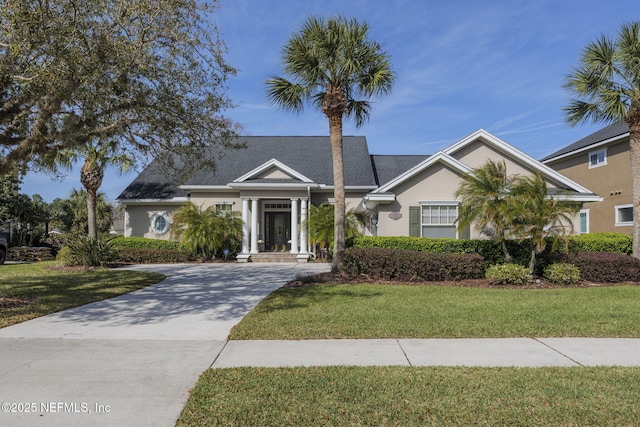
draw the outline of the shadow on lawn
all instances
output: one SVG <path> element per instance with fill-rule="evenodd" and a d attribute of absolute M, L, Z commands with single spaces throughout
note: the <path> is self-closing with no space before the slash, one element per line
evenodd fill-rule
<path fill-rule="evenodd" d="M 323 284 L 319 286 L 286 287 L 272 294 L 266 298 L 260 308 L 262 312 L 270 312 L 282 310 L 288 310 L 307 307 L 336 298 L 342 299 L 346 297 L 356 299 L 368 299 L 378 297 L 383 295 L 383 293 L 372 289 L 367 290 L 360 288 L 356 291 L 353 291 L 343 285 L 333 284 Z"/>

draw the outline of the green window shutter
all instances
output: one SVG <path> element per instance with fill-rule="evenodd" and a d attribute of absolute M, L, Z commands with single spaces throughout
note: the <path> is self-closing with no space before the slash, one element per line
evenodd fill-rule
<path fill-rule="evenodd" d="M 421 208 L 418 206 L 411 206 L 409 209 L 409 218 L 410 222 L 409 237 L 420 237 L 421 235 L 420 231 L 421 223 Z"/>

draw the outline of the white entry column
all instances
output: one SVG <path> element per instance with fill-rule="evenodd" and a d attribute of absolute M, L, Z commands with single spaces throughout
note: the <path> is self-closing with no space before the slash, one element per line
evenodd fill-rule
<path fill-rule="evenodd" d="M 292 198 L 291 201 L 291 254 L 297 254 L 299 249 L 298 248 L 298 198 Z"/>
<path fill-rule="evenodd" d="M 242 241 L 242 254 L 249 254 L 249 199 L 243 197 L 242 202 L 242 236 L 243 234 Z"/>
<path fill-rule="evenodd" d="M 300 234 L 300 254 L 308 254 L 307 229 L 306 225 L 307 221 L 307 199 L 301 199 L 301 210 L 300 227 L 301 225 Z"/>
<path fill-rule="evenodd" d="M 252 198 L 251 201 L 252 202 L 251 207 L 251 228 L 250 232 L 251 238 L 251 245 L 250 254 L 257 254 L 258 252 L 258 203 L 259 199 Z"/>

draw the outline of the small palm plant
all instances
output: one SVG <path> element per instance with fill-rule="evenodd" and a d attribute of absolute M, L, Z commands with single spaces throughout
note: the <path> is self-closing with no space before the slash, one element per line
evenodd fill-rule
<path fill-rule="evenodd" d="M 513 233 L 521 240 L 530 239 L 532 244 L 529 268 L 533 274 L 536 256 L 546 249 L 546 237 L 552 237 L 557 242 L 573 232 L 573 219 L 580 208 L 579 203 L 563 201 L 553 197 L 549 192 L 545 179 L 540 172 L 536 172 L 533 176 L 516 178 L 510 196 L 509 210 L 510 209 L 509 217 L 513 219 Z"/>
<path fill-rule="evenodd" d="M 509 200 L 508 195 L 514 178 L 507 175 L 506 165 L 504 161 L 496 163 L 490 159 L 487 163 L 462 177 L 462 181 L 454 196 L 461 201 L 458 219 L 458 228 L 463 229 L 473 224 L 479 231 L 500 243 L 503 251 L 505 262 L 509 263 L 513 261 L 506 244 L 507 234 L 511 226 L 507 211 Z"/>
<path fill-rule="evenodd" d="M 334 207 L 331 205 L 321 205 L 319 206 L 311 205 L 309 209 L 309 214 L 307 222 L 310 243 L 317 245 L 322 250 L 328 250 L 329 254 L 333 254 L 334 242 Z M 353 209 L 349 209 L 346 213 L 345 218 L 345 238 L 355 237 L 361 234 L 359 230 L 360 223 Z"/>
<path fill-rule="evenodd" d="M 172 236 L 176 237 L 184 247 L 200 255 L 204 259 L 210 259 L 221 253 L 226 249 L 232 252 L 237 252 L 242 240 L 242 221 L 237 212 L 217 210 L 214 205 L 205 209 L 190 203 L 175 211 L 173 215 L 171 230 Z"/>

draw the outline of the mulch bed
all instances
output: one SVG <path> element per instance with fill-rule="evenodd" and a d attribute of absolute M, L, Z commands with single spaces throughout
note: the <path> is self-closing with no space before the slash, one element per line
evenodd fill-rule
<path fill-rule="evenodd" d="M 38 298 L 34 297 L 9 297 L 0 295 L 0 309 L 7 309 L 23 307 L 38 301 Z"/>
<path fill-rule="evenodd" d="M 301 277 L 286 283 L 282 288 L 297 288 L 321 285 L 329 285 L 350 283 L 353 284 L 362 284 L 364 283 L 371 284 L 404 285 L 421 286 L 447 286 L 481 288 L 510 289 L 550 289 L 573 288 L 583 288 L 621 285 L 617 283 L 596 283 L 584 281 L 574 285 L 558 285 L 541 279 L 540 284 L 533 284 L 524 286 L 518 285 L 494 285 L 487 279 L 468 279 L 456 281 L 439 281 L 435 282 L 427 281 L 407 281 L 381 280 L 364 275 L 356 276 L 351 276 L 339 273 L 321 273 L 319 274 Z M 623 283 L 637 285 L 640 283 Z"/>

